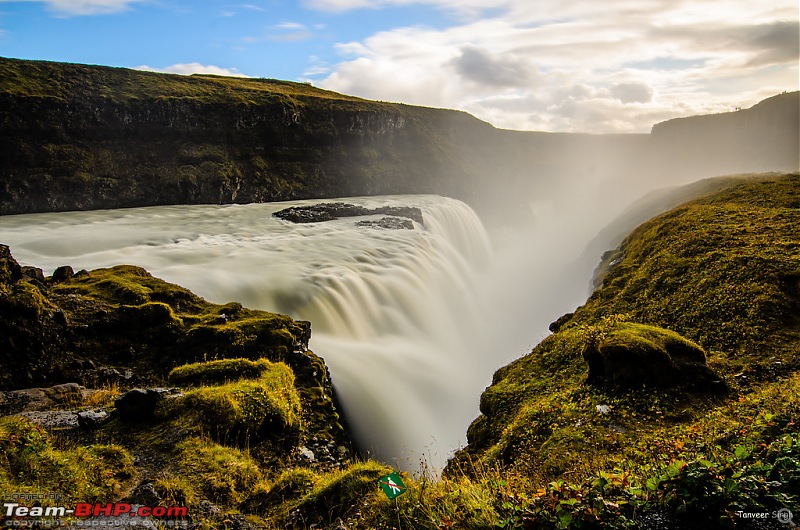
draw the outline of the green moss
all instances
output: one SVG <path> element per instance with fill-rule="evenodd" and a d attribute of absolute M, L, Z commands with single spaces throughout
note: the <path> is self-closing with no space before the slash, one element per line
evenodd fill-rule
<path fill-rule="evenodd" d="M 40 319 L 47 311 L 51 311 L 55 309 L 53 305 L 49 303 L 38 287 L 33 284 L 26 281 L 21 281 L 11 284 L 4 284 L 0 285 L 0 311 L 6 312 L 10 315 L 20 316 L 24 318 L 33 319 Z"/>
<path fill-rule="evenodd" d="M 121 265 L 110 268 L 99 269 L 74 277 L 69 281 L 52 286 L 55 293 L 77 294 L 107 303 L 123 305 L 140 305 L 151 302 L 160 302 L 175 308 L 180 312 L 199 312 L 210 305 L 201 298 L 181 287 L 153 277 L 143 268 L 126 265 Z"/>
<path fill-rule="evenodd" d="M 131 266 L 117 266 L 77 275 L 68 281 L 52 286 L 52 292 L 63 300 L 65 296 L 77 295 L 86 302 L 76 307 L 74 297 L 65 304 L 71 320 L 86 319 L 89 326 L 98 325 L 97 318 L 87 318 L 81 314 L 94 305 L 111 314 L 113 341 L 125 337 L 148 345 L 152 356 L 159 358 L 157 363 L 147 362 L 147 356 L 142 356 L 142 370 L 162 369 L 164 377 L 175 364 L 202 359 L 222 357 L 241 357 L 258 358 L 268 356 L 275 360 L 282 360 L 307 341 L 308 327 L 287 316 L 268 312 L 246 309 L 234 302 L 223 305 L 209 303 L 186 289 L 153 277 L 142 268 Z M 109 333 L 107 324 L 99 324 L 102 328 L 101 333 Z M 163 347 L 178 342 L 177 346 L 162 352 Z"/>
<path fill-rule="evenodd" d="M 243 512 L 264 516 L 278 518 L 287 516 L 289 512 L 296 504 L 298 500 L 311 493 L 316 483 L 320 481 L 320 476 L 310 469 L 297 467 L 285 470 L 271 483 L 265 481 L 255 486 L 241 506 Z"/>
<path fill-rule="evenodd" d="M 169 372 L 168 379 L 171 384 L 180 385 L 192 385 L 220 383 L 234 381 L 240 379 L 257 379 L 275 365 L 266 359 L 260 359 L 254 362 L 248 359 L 234 358 L 188 364 L 177 367 Z"/>
<path fill-rule="evenodd" d="M 104 502 L 117 500 L 134 475 L 133 459 L 128 451 L 115 444 L 103 445 L 73 446 L 62 450 L 54 446 L 52 437 L 40 427 L 22 418 L 7 417 L 0 420 L 0 485 L 4 491 L 39 493 L 58 492 L 80 502 Z"/>
<path fill-rule="evenodd" d="M 167 495 L 191 505 L 193 500 L 204 498 L 218 505 L 229 507 L 238 505 L 258 482 L 262 480 L 262 474 L 256 462 L 246 453 L 237 449 L 220 445 L 210 440 L 201 438 L 189 438 L 176 446 L 176 459 L 172 477 L 160 480 L 156 487 Z"/>
<path fill-rule="evenodd" d="M 203 74 L 188 76 L 153 73 L 124 69 L 50 62 L 3 59 L 0 63 L 0 90 L 16 95 L 61 98 L 68 92 L 86 93 L 98 90 L 104 98 L 113 101 L 152 99 L 170 100 L 174 98 L 189 101 L 213 103 L 223 101 L 233 104 L 251 105 L 260 101 L 278 98 L 290 101 L 311 97 L 357 102 L 363 100 L 316 88 L 308 84 L 258 78 L 225 77 Z"/>
<path fill-rule="evenodd" d="M 153 485 L 156 492 L 161 498 L 164 505 L 169 506 L 197 506 L 201 499 L 203 487 L 194 483 L 188 476 L 182 475 L 174 475 L 170 475 L 157 479 Z"/>
<path fill-rule="evenodd" d="M 294 375 L 288 367 L 281 363 L 267 365 L 257 380 L 242 380 L 217 386 L 201 387 L 190 391 L 170 414 L 178 416 L 191 417 L 217 439 L 246 443 L 266 439 L 292 441 L 296 439 L 302 428 L 300 399 L 294 386 Z"/>
<path fill-rule="evenodd" d="M 296 508 L 309 519 L 318 519 L 322 523 L 330 524 L 338 518 L 344 518 L 356 511 L 365 497 L 378 491 L 378 479 L 392 472 L 391 468 L 383 464 L 372 461 L 359 463 L 353 464 L 344 470 L 330 473 L 321 478 L 310 493 L 301 499 Z"/>
<path fill-rule="evenodd" d="M 741 357 L 746 364 L 758 359 L 755 351 L 783 349 L 787 339 L 780 332 L 796 325 L 800 271 L 799 243 L 796 228 L 800 223 L 800 209 L 788 207 L 800 201 L 800 175 L 789 175 L 782 178 L 753 179 L 677 208 L 644 224 L 626 239 L 621 246 L 622 260 L 604 279 L 603 288 L 597 291 L 571 322 L 572 325 L 590 323 L 610 314 L 625 313 L 633 320 L 675 330 L 707 349 L 721 350 Z"/>

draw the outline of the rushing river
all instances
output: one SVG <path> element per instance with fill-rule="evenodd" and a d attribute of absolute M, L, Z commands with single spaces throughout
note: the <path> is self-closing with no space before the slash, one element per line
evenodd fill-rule
<path fill-rule="evenodd" d="M 357 226 L 355 217 L 298 226 L 271 216 L 277 209 L 323 201 L 239 205 L 171 206 L 85 212 L 55 213 L 0 217 L 0 242 L 8 245 L 19 262 L 43 268 L 48 275 L 59 265 L 71 265 L 75 270 L 130 264 L 142 266 L 156 276 L 188 288 L 212 302 L 240 301 L 244 306 L 283 313 L 312 322 L 312 349 L 326 361 L 348 421 L 362 447 L 378 458 L 406 469 L 416 469 L 420 459 L 439 469 L 454 449 L 465 444 L 466 427 L 478 414 L 477 402 L 493 371 L 539 340 L 549 320 L 575 305 L 568 295 L 555 303 L 555 271 L 531 270 L 528 250 L 518 248 L 498 260 L 479 217 L 463 202 L 436 196 L 399 196 L 341 199 L 370 208 L 385 205 L 417 206 L 423 211 L 424 223 L 413 230 L 391 230 Z M 549 305 L 539 314 L 531 315 L 537 297 Z M 584 282 L 576 292 L 584 294 Z"/>

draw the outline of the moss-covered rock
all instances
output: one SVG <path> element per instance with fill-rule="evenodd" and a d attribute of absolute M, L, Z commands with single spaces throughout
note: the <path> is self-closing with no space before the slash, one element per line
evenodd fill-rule
<path fill-rule="evenodd" d="M 625 322 L 619 323 L 601 331 L 599 336 L 593 336 L 586 341 L 582 355 L 588 366 L 587 382 L 610 390 L 638 388 L 645 386 L 664 388 L 683 388 L 688 390 L 711 391 L 721 391 L 725 388 L 720 379 L 706 365 L 706 353 L 701 347 L 674 332 L 653 326 Z"/>
<path fill-rule="evenodd" d="M 350 442 L 339 420 L 329 373 L 322 359 L 307 349 L 311 326 L 284 315 L 246 309 L 240 303 L 212 304 L 178 286 L 156 279 L 140 267 L 120 266 L 41 280 L 22 274 L 7 247 L 0 249 L 0 336 L 0 358 L 5 368 L 0 383 L 6 389 L 71 381 L 88 386 L 86 401 L 63 405 L 72 417 L 82 408 L 99 406 L 110 420 L 90 430 L 74 428 L 48 433 L 33 425 L 19 432 L 0 433 L 10 463 L 0 462 L 0 483 L 5 491 L 32 491 L 40 487 L 82 495 L 81 502 L 96 499 L 121 500 L 128 490 L 136 503 L 141 495 L 178 505 L 194 506 L 196 516 L 217 527 L 237 515 L 238 507 L 254 486 L 299 461 L 299 445 L 350 447 Z M 144 415 L 132 415 L 122 405 L 132 386 L 141 387 L 138 393 L 153 401 Z M 109 475 L 105 463 L 116 454 L 126 477 Z M 348 450 L 335 461 L 314 463 L 317 470 L 346 465 Z M 132 455 L 136 455 L 135 473 L 140 486 L 131 491 Z M 80 472 L 61 460 L 71 458 L 86 469 Z M 153 389 L 168 381 L 182 389 Z M 19 479 L 20 473 L 31 476 L 28 482 Z M 18 448 L 14 444 L 20 439 L 29 440 Z"/>
<path fill-rule="evenodd" d="M 264 358 L 256 361 L 239 358 L 233 358 L 188 364 L 177 367 L 170 371 L 168 379 L 171 384 L 185 386 L 191 386 L 201 384 L 209 384 L 229 382 L 241 379 L 256 379 L 273 367 L 273 363 Z"/>
<path fill-rule="evenodd" d="M 310 469 L 298 467 L 285 470 L 271 483 L 263 482 L 257 485 L 242 503 L 241 508 L 245 512 L 267 517 L 279 518 L 287 516 L 295 504 L 313 490 L 315 484 L 319 482 L 320 476 Z"/>
<path fill-rule="evenodd" d="M 296 508 L 306 521 L 313 521 L 319 524 L 332 524 L 339 518 L 345 518 L 357 511 L 361 502 L 370 494 L 376 493 L 379 478 L 392 472 L 392 468 L 380 463 L 372 461 L 354 464 L 347 469 L 327 475 L 320 480 L 311 491 L 300 500 Z"/>
<path fill-rule="evenodd" d="M 245 379 L 216 386 L 205 386 L 192 390 L 170 410 L 170 414 L 192 419 L 191 424 L 198 426 L 210 433 L 215 439 L 249 445 L 263 439 L 280 440 L 290 447 L 297 440 L 302 429 L 301 410 L 301 400 L 295 388 L 294 374 L 284 363 L 271 364 L 257 379 Z"/>

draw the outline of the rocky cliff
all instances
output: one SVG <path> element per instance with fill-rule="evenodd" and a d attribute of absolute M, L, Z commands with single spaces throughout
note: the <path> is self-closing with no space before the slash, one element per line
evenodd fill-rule
<path fill-rule="evenodd" d="M 674 156 L 696 123 L 692 119 L 656 126 L 652 135 L 602 135 L 556 134 L 499 130 L 463 112 L 369 101 L 325 91 L 307 85 L 266 79 L 230 78 L 206 75 L 180 76 L 94 66 L 0 59 L 0 214 L 177 204 L 252 202 L 383 194 L 434 193 L 460 198 L 478 209 L 524 205 L 530 198 L 588 175 L 638 179 L 642 165 L 652 165 L 654 175 L 670 175 L 671 165 L 679 161 L 685 174 L 697 177 L 735 171 L 797 169 L 797 93 L 785 95 L 750 110 L 702 120 L 701 132 L 689 141 L 692 156 Z M 745 139 L 732 142 L 727 134 L 735 128 Z"/>

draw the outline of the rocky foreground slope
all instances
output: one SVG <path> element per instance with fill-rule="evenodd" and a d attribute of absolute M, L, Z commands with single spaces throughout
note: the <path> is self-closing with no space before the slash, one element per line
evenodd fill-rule
<path fill-rule="evenodd" d="M 711 192 L 644 223 L 606 256 L 599 287 L 584 305 L 553 323 L 552 334 L 527 355 L 500 369 L 481 398 L 481 416 L 469 427 L 468 444 L 452 458 L 440 481 L 425 473 L 404 479 L 409 489 L 394 502 L 387 500 L 376 481 L 391 470 L 381 463 L 353 461 L 335 409 L 324 363 L 305 348 L 308 326 L 274 314 L 247 310 L 234 303 L 216 307 L 133 266 L 43 278 L 35 269 L 20 269 L 6 247 L 0 247 L 0 303 L 5 377 L 0 424 L 0 491 L 23 493 L 58 492 L 71 502 L 128 502 L 142 505 L 187 506 L 189 515 L 178 519 L 193 528 L 760 528 L 783 528 L 787 513 L 800 507 L 800 233 L 800 174 L 727 179 Z M 54 387 L 11 391 L 35 383 Z M 160 387 L 129 393 L 129 387 Z"/>

